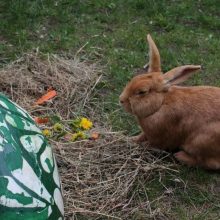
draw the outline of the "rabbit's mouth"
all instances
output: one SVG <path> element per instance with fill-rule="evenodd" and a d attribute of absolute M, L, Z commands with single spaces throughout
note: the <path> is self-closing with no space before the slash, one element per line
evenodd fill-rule
<path fill-rule="evenodd" d="M 121 101 L 121 104 L 125 111 L 132 114 L 133 113 L 132 110 L 131 105 L 129 101 L 125 101 L 122 103 Z"/>
<path fill-rule="evenodd" d="M 122 93 L 119 98 L 120 105 L 124 108 L 125 111 L 132 114 L 132 110 L 130 101 L 128 97 L 123 93 Z"/>

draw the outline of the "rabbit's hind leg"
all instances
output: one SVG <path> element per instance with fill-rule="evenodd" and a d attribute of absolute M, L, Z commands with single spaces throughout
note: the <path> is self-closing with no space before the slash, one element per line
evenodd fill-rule
<path fill-rule="evenodd" d="M 210 158 L 206 159 L 206 160 L 204 164 L 204 168 L 214 170 L 220 170 L 220 159 L 216 158 Z"/>
<path fill-rule="evenodd" d="M 176 153 L 175 152 L 174 156 L 178 161 L 189 166 L 196 166 L 197 164 L 197 160 L 195 158 L 183 151 L 180 151 Z"/>
<path fill-rule="evenodd" d="M 211 169 L 216 170 L 220 169 L 220 122 L 216 121 L 218 122 L 214 122 L 202 127 L 194 133 L 191 134 L 191 135 L 186 142 L 182 147 L 182 148 L 187 155 L 193 158 L 194 158 L 197 163 L 197 165 L 202 167 L 206 169 Z M 186 156 L 185 159 L 184 156 L 179 156 L 179 157 L 184 159 L 186 160 Z M 189 158 L 188 157 L 189 163 L 194 160 L 189 160 Z"/>
<path fill-rule="evenodd" d="M 197 159 L 183 151 L 180 151 L 176 153 L 175 152 L 174 156 L 178 161 L 189 166 L 200 166 L 204 168 L 204 169 L 211 170 L 220 170 L 220 160 L 217 158 L 204 158 L 203 160 L 197 161 Z"/>

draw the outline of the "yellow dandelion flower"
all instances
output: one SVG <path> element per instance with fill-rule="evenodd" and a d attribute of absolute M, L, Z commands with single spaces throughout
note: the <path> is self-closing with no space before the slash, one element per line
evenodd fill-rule
<path fill-rule="evenodd" d="M 56 132 L 60 132 L 63 131 L 63 125 L 59 123 L 55 123 L 53 126 L 53 130 Z"/>
<path fill-rule="evenodd" d="M 81 118 L 81 120 L 79 126 L 85 130 L 86 130 L 90 129 L 93 125 L 93 123 L 89 120 L 86 118 Z"/>
<path fill-rule="evenodd" d="M 48 129 L 44 129 L 42 132 L 45 137 L 51 137 L 52 136 L 52 132 Z"/>

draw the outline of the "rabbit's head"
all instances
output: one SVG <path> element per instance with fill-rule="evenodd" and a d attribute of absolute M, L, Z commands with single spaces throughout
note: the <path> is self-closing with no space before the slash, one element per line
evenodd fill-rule
<path fill-rule="evenodd" d="M 148 34 L 147 39 L 149 46 L 149 65 L 145 66 L 146 72 L 140 75 L 134 77 L 127 85 L 124 89 L 120 96 L 120 102 L 123 106 L 126 111 L 135 115 L 139 118 L 144 118 L 154 113 L 159 110 L 163 103 L 164 98 L 170 87 L 174 85 L 178 84 L 184 81 L 197 70 L 201 69 L 201 66 L 197 65 L 188 65 L 177 67 L 171 70 L 164 74 L 162 73 L 161 68 L 160 55 L 156 45 L 149 34 Z"/>

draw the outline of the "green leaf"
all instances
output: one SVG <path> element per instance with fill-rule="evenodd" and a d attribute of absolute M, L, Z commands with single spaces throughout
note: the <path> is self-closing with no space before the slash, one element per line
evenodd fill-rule
<path fill-rule="evenodd" d="M 49 119 L 52 124 L 54 124 L 60 122 L 61 122 L 61 117 L 57 115 L 51 115 L 53 116 L 49 116 Z"/>

